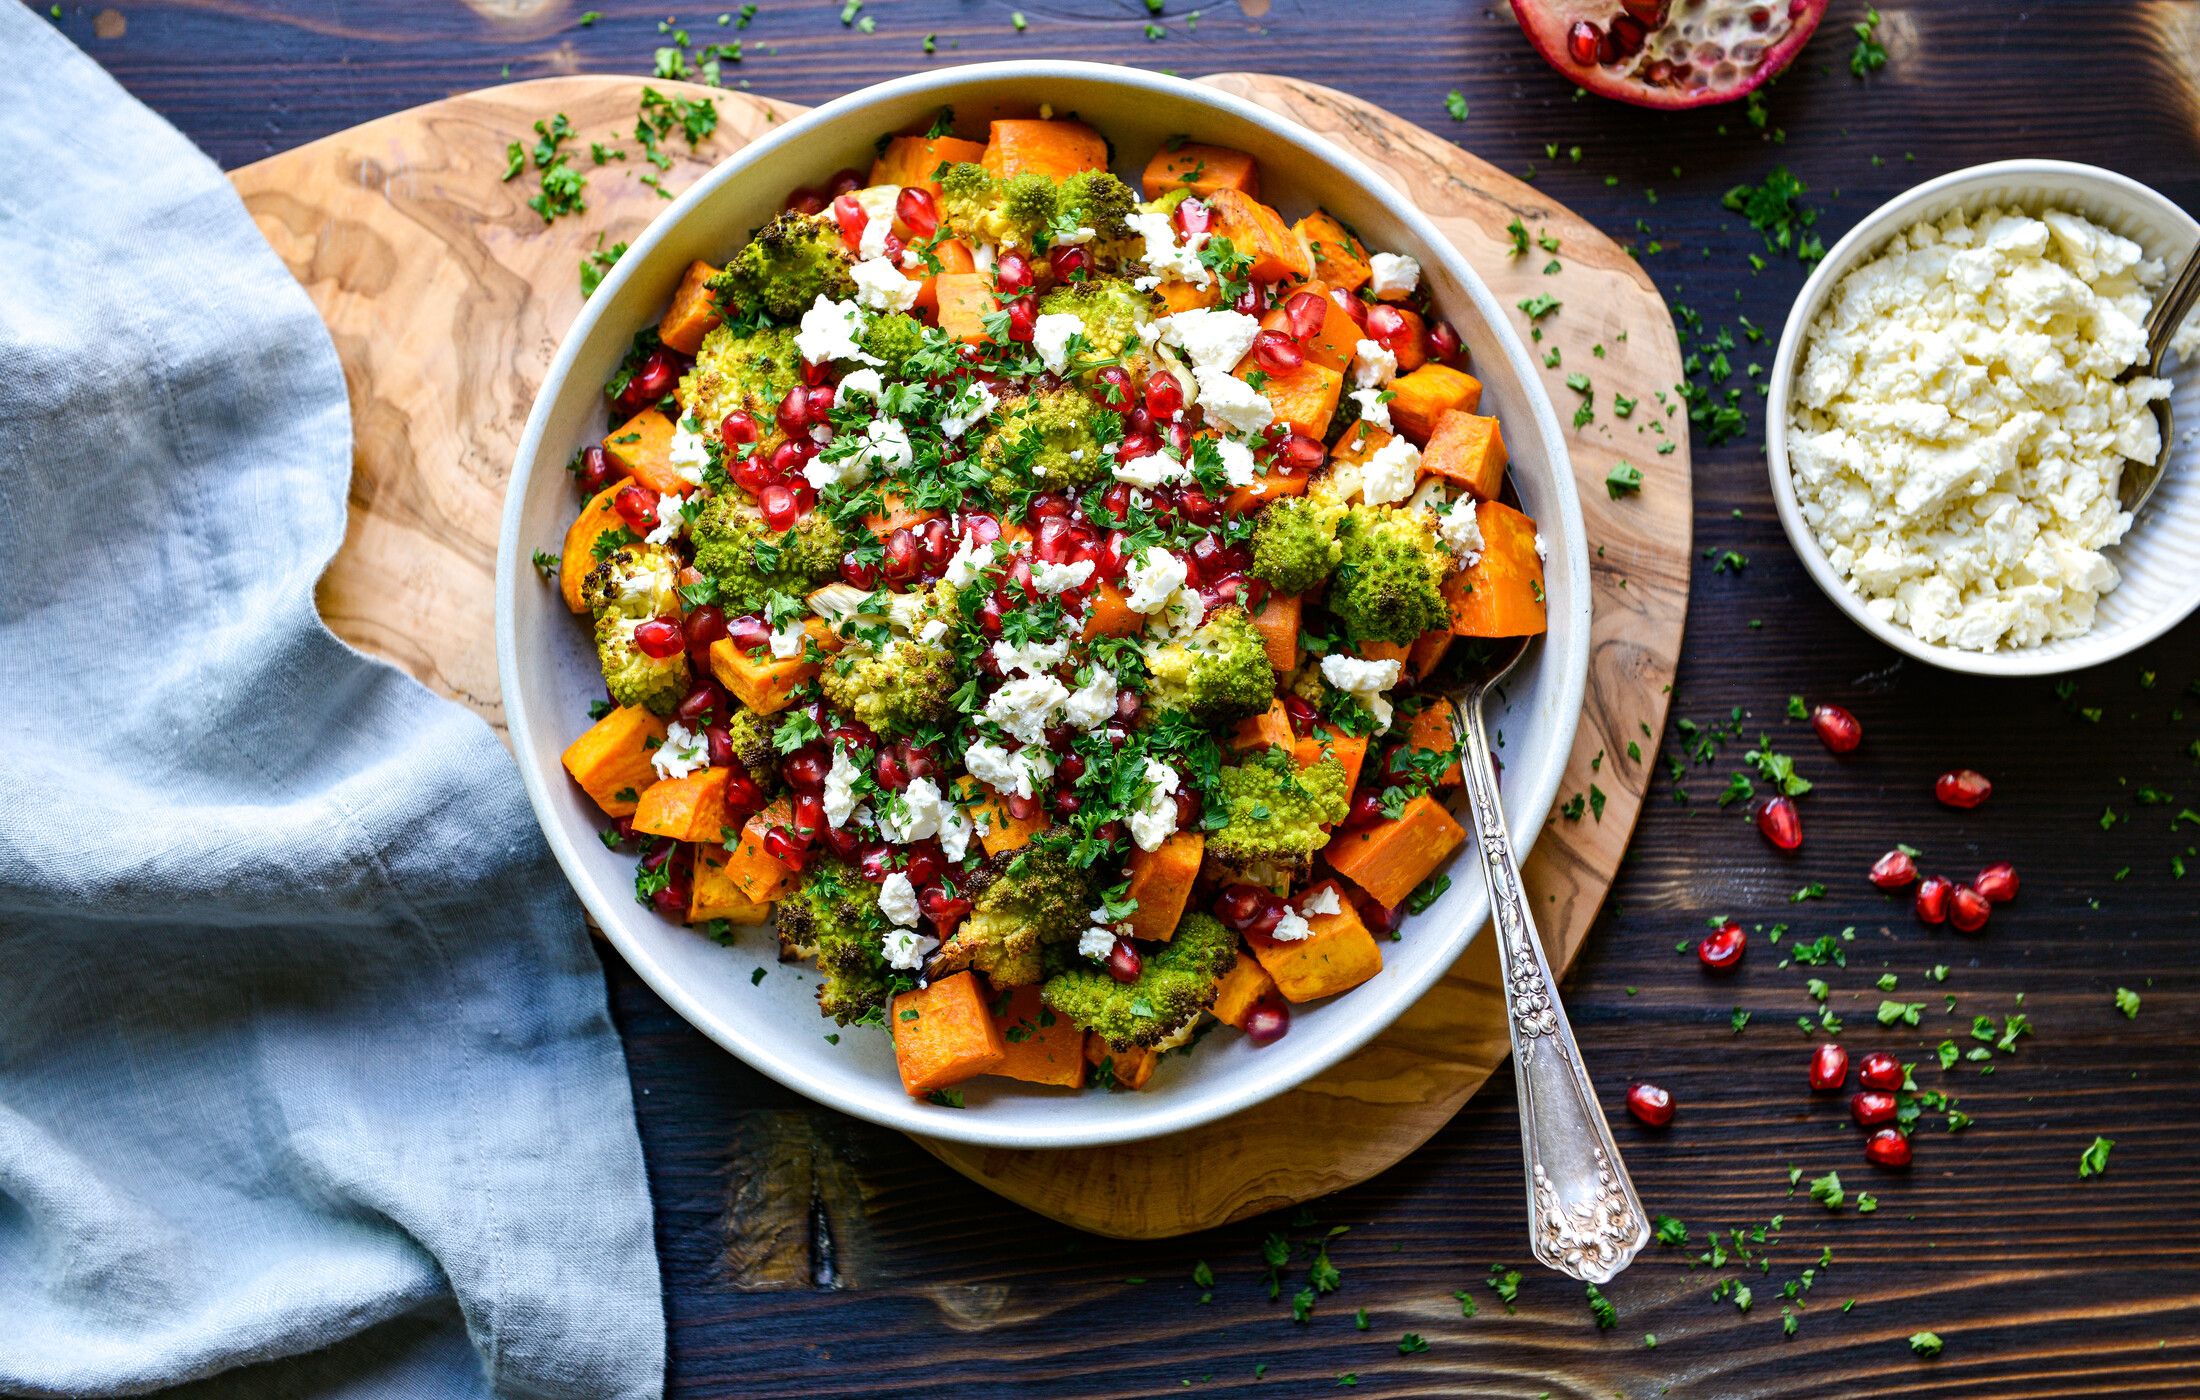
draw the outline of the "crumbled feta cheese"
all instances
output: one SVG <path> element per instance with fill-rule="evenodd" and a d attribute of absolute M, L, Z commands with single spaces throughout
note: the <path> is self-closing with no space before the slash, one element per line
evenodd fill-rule
<path fill-rule="evenodd" d="M 1385 253 L 1374 253 L 1369 260 L 1371 275 L 1369 286 L 1371 293 L 1379 299 L 1396 300 L 1410 296 L 1418 286 L 1421 270 L 1418 260 L 1408 255 Z"/>
<path fill-rule="evenodd" d="M 859 802 L 853 787 L 861 771 L 851 759 L 845 745 L 836 743 L 832 763 L 827 774 L 823 792 L 823 805 L 829 825 L 835 828 L 843 827 L 854 813 Z"/>
<path fill-rule="evenodd" d="M 1169 280 L 1179 280 L 1196 287 L 1205 287 L 1213 281 L 1209 270 L 1198 260 L 1197 252 L 1206 235 L 1196 235 L 1188 241 L 1179 243 L 1176 230 L 1168 212 L 1132 212 L 1125 217 L 1130 229 L 1142 238 L 1144 244 L 1141 259 L 1150 274 L 1135 280 L 1140 289 L 1147 289 Z"/>
<path fill-rule="evenodd" d="M 787 622 L 781 624 L 772 631 L 769 641 L 770 652 L 776 659 L 789 659 L 801 656 L 808 635 L 799 622 Z"/>
<path fill-rule="evenodd" d="M 1313 930 L 1305 918 L 1297 911 L 1287 906 L 1268 937 L 1278 942 L 1296 942 L 1311 937 Z"/>
<path fill-rule="evenodd" d="M 951 557 L 943 575 L 947 582 L 958 588 L 968 587 L 977 582 L 982 572 L 992 564 L 994 549 L 994 543 L 979 540 L 974 533 L 966 533 L 962 538 L 955 554 Z"/>
<path fill-rule="evenodd" d="M 1066 564 L 1037 561 L 1032 566 L 1032 584 L 1038 592 L 1045 595 L 1057 595 L 1082 586 L 1090 579 L 1097 565 L 1089 559 Z"/>
<path fill-rule="evenodd" d="M 998 399 L 986 385 L 977 381 L 972 382 L 959 391 L 939 420 L 940 431 L 949 439 L 959 439 L 975 424 L 988 418 L 998 406 Z"/>
<path fill-rule="evenodd" d="M 1091 677 L 1068 697 L 1063 706 L 1063 721 L 1077 728 L 1089 731 L 1102 725 L 1115 715 L 1119 696 L 1119 679 L 1107 668 L 1094 663 L 1091 668 Z"/>
<path fill-rule="evenodd" d="M 675 472 L 691 486 L 700 486 L 709 458 L 707 437 L 689 427 L 684 417 L 672 437 L 668 453 L 668 459 Z"/>
<path fill-rule="evenodd" d="M 658 523 L 644 538 L 647 543 L 657 545 L 666 544 L 683 533 L 687 524 L 683 509 L 689 498 L 670 494 L 661 496 L 657 504 Z"/>
<path fill-rule="evenodd" d="M 965 858 L 970 839 L 975 832 L 975 825 L 970 816 L 950 800 L 942 806 L 938 837 L 943 853 L 949 862 L 960 864 Z"/>
<path fill-rule="evenodd" d="M 1126 603 L 1133 611 L 1149 615 L 1160 611 L 1188 579 L 1188 568 L 1181 558 L 1163 549 L 1149 547 L 1127 567 L 1125 578 L 1128 587 Z"/>
<path fill-rule="evenodd" d="M 1385 390 L 1378 388 L 1352 390 L 1348 395 L 1359 407 L 1360 420 L 1372 427 L 1390 431 L 1394 430 L 1394 423 L 1391 416 L 1389 402 L 1384 396 Z"/>
<path fill-rule="evenodd" d="M 881 802 L 879 816 L 880 833 L 889 843 L 906 844 L 935 836 L 939 830 L 942 808 L 941 794 L 934 781 L 929 777 L 913 779 L 898 795 L 898 800 Z"/>
<path fill-rule="evenodd" d="M 863 259 L 883 258 L 896 211 L 901 187 L 890 185 L 872 185 L 853 192 L 855 201 L 866 217 L 858 242 L 857 255 Z"/>
<path fill-rule="evenodd" d="M 1158 615 L 1149 620 L 1148 630 L 1157 632 L 1165 640 L 1187 636 L 1196 630 L 1205 619 L 1206 605 L 1204 598 L 1195 588 L 1188 585 L 1179 588 L 1171 595 Z"/>
<path fill-rule="evenodd" d="M 1352 369 L 1354 386 L 1358 389 L 1379 389 L 1395 378 L 1398 367 L 1396 356 L 1391 349 L 1377 341 L 1363 338 L 1356 342 Z"/>
<path fill-rule="evenodd" d="M 919 908 L 914 888 L 906 871 L 893 871 L 881 883 L 878 893 L 878 909 L 897 927 L 915 927 L 919 917 Z"/>
<path fill-rule="evenodd" d="M 1049 371 L 1059 375 L 1066 373 L 1068 368 L 1068 346 L 1071 338 L 1085 335 L 1086 329 L 1083 319 L 1072 313 L 1043 313 L 1036 318 L 1033 329 L 1033 347 Z"/>
<path fill-rule="evenodd" d="M 855 300 L 860 306 L 877 311 L 907 311 L 913 306 L 921 290 L 921 284 L 909 278 L 888 259 L 877 257 L 856 262 L 850 271 L 855 287 Z"/>
<path fill-rule="evenodd" d="M 2092 626 L 2100 598 L 2120 581 L 2105 551 L 2121 540 L 2131 521 L 2116 500 L 2125 460 L 2152 463 L 2162 450 L 2149 404 L 2169 391 L 2165 380 L 2118 377 L 2145 358 L 2143 322 L 2165 270 L 2128 240 L 2073 214 L 1988 210 L 1915 225 L 1841 280 L 1809 331 L 1790 409 L 1790 465 L 1800 512 L 1833 566 L 1877 617 L 1931 642 L 1984 652 L 2082 634 Z"/>
<path fill-rule="evenodd" d="M 847 359 L 877 366 L 883 362 L 862 350 L 857 339 L 865 324 L 862 312 L 854 301 L 834 301 L 821 293 L 811 307 L 803 313 L 796 338 L 797 351 L 805 361 L 814 364 Z"/>
<path fill-rule="evenodd" d="M 1227 482 L 1231 487 L 1244 487 L 1252 484 L 1258 475 L 1255 459 L 1249 447 L 1236 439 L 1222 438 L 1216 444 Z"/>
<path fill-rule="evenodd" d="M 1149 490 L 1170 482 L 1188 478 L 1189 472 L 1182 462 L 1164 452 L 1156 451 L 1116 465 L 1111 472 L 1116 480 Z"/>
<path fill-rule="evenodd" d="M 988 700 L 984 712 L 985 718 L 1026 744 L 1038 744 L 1068 696 L 1068 690 L 1052 676 L 1031 676 L 1010 680 L 997 689 Z"/>
<path fill-rule="evenodd" d="M 1361 464 L 1361 492 L 1369 505 L 1394 504 L 1411 496 L 1418 478 L 1421 456 L 1419 449 L 1402 437 L 1392 437 Z"/>
<path fill-rule="evenodd" d="M 936 617 L 926 620 L 918 630 L 917 634 L 919 641 L 928 644 L 935 643 L 947 634 L 950 629 L 945 620 Z"/>
<path fill-rule="evenodd" d="M 668 724 L 665 739 L 651 755 L 651 765 L 663 779 L 679 779 L 710 766 L 708 734 L 700 727 L 692 729 L 677 719 Z"/>
<path fill-rule="evenodd" d="M 913 460 L 913 448 L 907 432 L 899 422 L 891 418 L 879 417 L 867 424 L 846 451 L 819 455 L 804 464 L 804 477 L 819 491 L 837 483 L 859 483 L 877 475 L 890 474 L 908 469 Z"/>
<path fill-rule="evenodd" d="M 964 753 L 964 762 L 971 775 L 1001 792 L 1028 799 L 1034 797 L 1053 775 L 1054 766 L 1051 754 L 1041 746 L 1034 744 L 1013 752 L 988 740 L 981 739 L 972 743 Z"/>
<path fill-rule="evenodd" d="M 1335 884 L 1325 884 L 1301 899 L 1297 910 L 1306 917 L 1315 917 L 1340 914 L 1342 907 Z"/>
<path fill-rule="evenodd" d="M 1333 653 L 1323 657 L 1320 666 L 1321 675 L 1328 684 L 1352 695 L 1367 705 L 1379 725 L 1387 727 L 1392 715 L 1392 705 L 1383 693 L 1396 684 L 1402 671 L 1402 663 L 1395 659 L 1369 660 Z"/>
<path fill-rule="evenodd" d="M 922 934 L 913 928 L 895 928 L 889 930 L 882 939 L 882 951 L 890 967 L 905 971 L 920 971 L 930 954 L 939 947 L 938 939 Z"/>
<path fill-rule="evenodd" d="M 1439 531 L 1448 548 L 1463 568 L 1478 562 L 1484 542 L 1473 497 L 1461 496 L 1439 519 Z"/>
<path fill-rule="evenodd" d="M 1093 922 L 1082 930 L 1078 945 L 1078 954 L 1092 961 L 1104 961 L 1110 957 L 1117 942 L 1117 936 L 1112 926 L 1104 921 L 1104 910 L 1094 910 Z"/>
<path fill-rule="evenodd" d="M 838 408 L 850 408 L 856 406 L 856 399 L 865 399 L 875 404 L 883 394 L 883 380 L 877 369 L 866 366 L 854 370 L 842 377 L 835 391 L 834 406 Z"/>
<path fill-rule="evenodd" d="M 1159 848 L 1178 828 L 1178 806 L 1174 799 L 1181 785 L 1180 776 L 1175 770 L 1149 757 L 1144 762 L 1144 778 L 1150 789 L 1138 807 L 1129 812 L 1126 823 L 1134 842 L 1140 850 L 1150 852 Z"/>
<path fill-rule="evenodd" d="M 1538 559 L 1547 561 L 1549 556 L 1549 549 L 1544 537 L 1538 532 L 1533 535 L 1533 547 Z"/>
<path fill-rule="evenodd" d="M 1200 368 L 1193 373 L 1198 390 L 1197 400 L 1211 425 L 1226 427 L 1237 433 L 1249 435 L 1258 433 L 1275 420 L 1271 402 L 1245 381 L 1222 369 Z"/>
<path fill-rule="evenodd" d="M 1096 229 L 1081 226 L 1064 233 L 1058 233 L 1052 241 L 1058 246 L 1079 246 L 1091 242 L 1096 236 Z"/>
<path fill-rule="evenodd" d="M 1070 644 L 1068 637 L 1059 637 L 1051 641 L 1017 643 L 1004 638 L 994 642 L 990 652 L 1004 676 L 1016 674 L 1039 675 L 1050 671 L 1063 662 L 1067 655 Z"/>
<path fill-rule="evenodd" d="M 1210 308 L 1191 308 L 1159 320 L 1162 343 L 1180 348 L 1194 370 L 1218 370 L 1227 373 L 1235 368 L 1248 352 L 1260 329 L 1258 319 L 1240 312 Z"/>

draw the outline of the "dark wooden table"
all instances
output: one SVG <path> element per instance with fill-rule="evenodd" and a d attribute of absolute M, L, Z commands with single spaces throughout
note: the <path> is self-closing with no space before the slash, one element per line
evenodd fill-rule
<path fill-rule="evenodd" d="M 1568 984 L 1568 1000 L 1647 1202 L 1687 1223 L 1690 1245 L 1652 1250 L 1607 1293 L 1618 1321 L 1600 1331 L 1579 1285 L 1528 1270 L 1510 1311 L 1485 1283 L 1492 1265 L 1526 1262 L 1515 1114 L 1505 1075 L 1401 1167 L 1307 1210 L 1166 1243 L 1126 1244 L 1078 1234 L 998 1201 L 904 1141 L 795 1098 L 716 1050 L 616 963 L 606 971 L 628 1048 L 658 1218 L 676 1395 L 1096 1396 L 1358 1392 L 1529 1396 L 2200 1395 L 2200 1183 L 2194 1169 L 2200 822 L 2173 817 L 2200 804 L 2200 621 L 2060 692 L 2051 682 L 1982 684 L 1902 661 L 1841 619 L 1786 549 L 1765 486 L 1758 398 L 1744 394 L 1749 431 L 1718 447 L 1697 440 L 1697 543 L 1748 558 L 1738 574 L 1702 561 L 1674 715 L 1773 739 L 1813 777 L 1804 850 L 1780 859 L 1717 797 L 1747 742 L 1659 788 L 1602 925 Z M 1736 332 L 1736 384 L 1753 356 L 1740 316 L 1776 335 L 1805 269 L 1764 249 L 1719 196 L 1783 163 L 1803 179 L 1827 243 L 1880 201 L 1923 177 L 1997 156 L 2053 156 L 2121 168 L 2200 210 L 2200 7 L 2189 3 L 1881 4 L 1889 65 L 1867 83 L 1848 72 L 1859 5 L 1846 0 L 1773 92 L 1763 132 L 1738 108 L 1662 117 L 1575 96 L 1524 44 L 1505 7 L 1415 0 L 1348 6 L 1302 0 L 1209 4 L 1195 26 L 1178 0 L 1148 40 L 1143 0 L 1025 0 L 1023 33 L 1005 3 L 869 0 L 847 25 L 832 0 L 766 0 L 747 30 L 718 29 L 715 6 L 680 15 L 697 43 L 740 37 L 747 52 L 726 80 L 806 103 L 923 66 L 1015 56 L 1091 58 L 1183 72 L 1253 69 L 1300 75 L 1362 94 L 1536 180 L 1644 254 L 1667 297 Z M 664 11 L 611 0 L 588 29 L 571 0 L 385 0 L 375 5 L 162 2 L 64 6 L 61 27 L 226 166 L 243 163 L 389 111 L 509 77 L 650 69 Z M 1930 1113 L 1907 1175 L 1867 1167 L 1840 1103 L 1804 1091 L 1810 977 L 1823 978 L 1851 1050 L 1893 1049 L 1976 1120 L 1951 1136 Z M 1923 929 L 1861 876 L 1897 840 L 1956 876 L 2003 857 L 2021 870 L 2024 893 L 1977 937 Z M 1270 1301 L 1263 1238 L 1309 1239 L 1329 1229 L 1340 1286 L 1295 1325 L 1289 1301 L 1309 1273 L 1303 1250 Z M 1721 912 L 1761 926 L 1742 971 L 1716 982 L 1674 950 Z M 1860 754 L 1835 762 L 1784 711 L 1795 693 L 1850 705 L 1869 731 Z M 2013 1052 L 1941 1073 L 1934 1047 L 2020 1010 L 2033 1028 Z M 1671 1129 L 1650 1134 L 1620 1114 L 1619 1092 L 1638 1076 L 1664 1083 L 1682 1105 Z M 1968 816 L 1935 806 L 1932 774 L 1961 763 L 1994 777 L 1995 799 Z M 1847 966 L 1783 966 L 1783 953 L 1830 933 Z M 1751 1257 L 1705 1267 L 1705 1231 L 1738 1228 Z M 2106 1175 L 2080 1180 L 2079 1155 L 2100 1134 L 2116 1142 Z M 1924 1004 L 1918 1026 L 1875 1024 L 1882 999 Z M 1847 1200 L 1830 1214 L 1806 1188 L 1838 1169 Z M 1905 1339 L 1927 1329 L 1945 1340 L 1937 1360 L 1914 1357 Z M 1713 1296 L 1720 1279 L 1750 1286 L 1750 1310 Z M 2141 994 L 2136 1020 L 2118 1013 L 2117 987 Z M 1463 124 L 1445 114 L 1453 88 L 1471 104 Z M 1785 1217 L 1761 1247 L 1746 1231 Z"/>

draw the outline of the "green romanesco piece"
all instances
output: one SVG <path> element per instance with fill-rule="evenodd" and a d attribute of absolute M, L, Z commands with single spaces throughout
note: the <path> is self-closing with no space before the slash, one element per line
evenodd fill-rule
<path fill-rule="evenodd" d="M 1449 625 L 1450 608 L 1441 591 L 1449 561 L 1427 512 L 1387 506 L 1361 506 L 1348 511 L 1339 533 L 1340 557 L 1328 592 L 1328 606 L 1353 639 L 1411 643 L 1426 632 Z"/>
<path fill-rule="evenodd" d="M 807 511 L 787 532 L 774 534 L 744 492 L 730 491 L 708 497 L 690 524 L 695 566 L 717 582 L 720 603 L 730 614 L 761 611 L 773 591 L 797 595 L 837 573 L 841 556 L 848 548 L 844 531 L 822 510 Z"/>
<path fill-rule="evenodd" d="M 742 319 L 763 315 L 779 321 L 796 321 L 821 296 L 837 301 L 853 297 L 852 259 L 836 223 L 826 214 L 809 215 L 789 210 L 774 217 L 708 283 L 727 309 Z"/>
<path fill-rule="evenodd" d="M 800 360 L 792 327 L 771 327 L 745 331 L 732 325 L 720 325 L 705 335 L 692 369 L 679 381 L 678 398 L 686 414 L 695 418 L 709 436 L 729 413 L 742 408 L 758 418 L 760 426 L 769 427 L 779 402 L 800 377 Z"/>
<path fill-rule="evenodd" d="M 1219 610 L 1185 638 L 1150 647 L 1146 654 L 1151 687 L 1147 698 L 1155 714 L 1181 710 L 1201 724 L 1211 727 L 1266 710 L 1274 694 L 1275 676 L 1262 639 L 1242 608 L 1232 606 Z"/>
<path fill-rule="evenodd" d="M 1318 850 L 1329 838 L 1325 827 L 1343 820 L 1350 800 L 1343 765 L 1333 754 L 1300 768 L 1291 751 L 1273 747 L 1245 763 L 1222 768 L 1218 780 L 1219 810 L 1227 819 L 1208 828 L 1207 851 L 1225 862 L 1296 859 Z"/>
<path fill-rule="evenodd" d="M 1048 950 L 1074 943 L 1088 923 L 1097 895 L 1091 871 L 1078 866 L 1061 848 L 1030 846 L 988 858 L 970 882 L 975 891 L 973 908 L 938 955 L 934 973 L 971 967 L 983 971 L 997 987 L 1025 985 L 1040 981 Z"/>
<path fill-rule="evenodd" d="M 677 574 L 681 562 L 668 546 L 634 542 L 617 547 L 601 558 L 583 579 L 582 596 L 587 609 L 598 618 L 612 613 L 627 619 L 646 619 L 680 611 Z"/>
<path fill-rule="evenodd" d="M 895 982 L 883 952 L 883 937 L 889 923 L 878 907 L 878 890 L 852 866 L 829 856 L 813 861 L 801 887 L 777 904 L 776 915 L 782 945 L 814 958 L 823 978 L 816 992 L 821 1013 L 844 1025 L 884 1014 Z"/>
<path fill-rule="evenodd" d="M 890 368 L 902 365 L 921 349 L 925 341 L 925 329 L 920 321 L 904 313 L 893 312 L 874 315 L 857 339 L 861 348 Z"/>
<path fill-rule="evenodd" d="M 1304 496 L 1283 498 L 1267 506 L 1257 517 L 1251 540 L 1254 576 L 1269 582 L 1277 591 L 1291 595 L 1305 593 L 1329 579 L 1343 553 L 1337 534 L 1345 511 L 1328 501 Z"/>
<path fill-rule="evenodd" d="M 1039 307 L 1042 314 L 1076 314 L 1084 324 L 1084 334 L 1093 355 L 1124 362 L 1126 370 L 1136 382 L 1149 361 L 1136 332 L 1139 325 L 1154 321 L 1159 306 L 1153 294 L 1121 279 L 1100 279 L 1059 286 L 1044 296 Z"/>
<path fill-rule="evenodd" d="M 852 642 L 821 670 L 820 683 L 830 704 L 883 735 L 905 735 L 938 723 L 948 715 L 960 678 L 955 655 L 949 647 L 908 637 L 881 648 L 866 641 Z"/>
<path fill-rule="evenodd" d="M 991 473 L 989 488 L 997 499 L 1005 499 L 1022 489 L 1054 490 L 1088 485 L 1107 477 L 1114 460 L 1095 427 L 1098 416 L 1114 417 L 1080 390 L 1067 386 L 1010 400 L 1004 405 L 980 447 L 980 461 Z"/>
<path fill-rule="evenodd" d="M 1119 1049 L 1156 1046 L 1180 1033 L 1214 1001 L 1220 979 L 1230 971 L 1238 957 L 1236 936 L 1210 915 L 1194 913 L 1181 920 L 1171 941 L 1145 952 L 1138 977 L 1129 984 L 1119 983 L 1101 967 L 1089 964 L 1056 973 L 1041 986 L 1043 1003 Z"/>
<path fill-rule="evenodd" d="M 939 208 L 944 221 L 957 236 L 971 243 L 991 243 L 1000 248 L 1040 248 L 1055 223 L 1059 209 L 1055 182 L 1044 174 L 1026 173 L 999 180 L 974 163 L 951 164 L 940 176 Z"/>
<path fill-rule="evenodd" d="M 621 706 L 641 706 L 659 715 L 671 715 L 690 688 L 690 670 L 684 649 L 665 659 L 652 658 L 638 648 L 633 641 L 634 629 L 648 618 L 605 611 L 597 620 L 594 632 L 599 662 L 610 697 Z"/>

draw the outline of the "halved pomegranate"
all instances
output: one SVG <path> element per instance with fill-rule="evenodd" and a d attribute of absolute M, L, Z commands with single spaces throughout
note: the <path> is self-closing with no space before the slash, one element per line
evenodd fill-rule
<path fill-rule="evenodd" d="M 1810 38 L 1827 9 L 1827 0 L 1511 0 L 1517 21 L 1544 59 L 1562 75 L 1590 92 L 1648 108 L 1681 109 L 1738 100 L 1784 70 Z"/>

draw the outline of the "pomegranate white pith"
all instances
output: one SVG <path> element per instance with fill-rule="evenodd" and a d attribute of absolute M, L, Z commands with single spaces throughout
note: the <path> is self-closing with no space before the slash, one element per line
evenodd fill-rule
<path fill-rule="evenodd" d="M 1646 107 L 1685 108 L 1739 99 L 1784 69 L 1812 34 L 1823 16 L 1827 0 L 1512 0 L 1517 20 L 1548 63 L 1589 91 Z"/>

